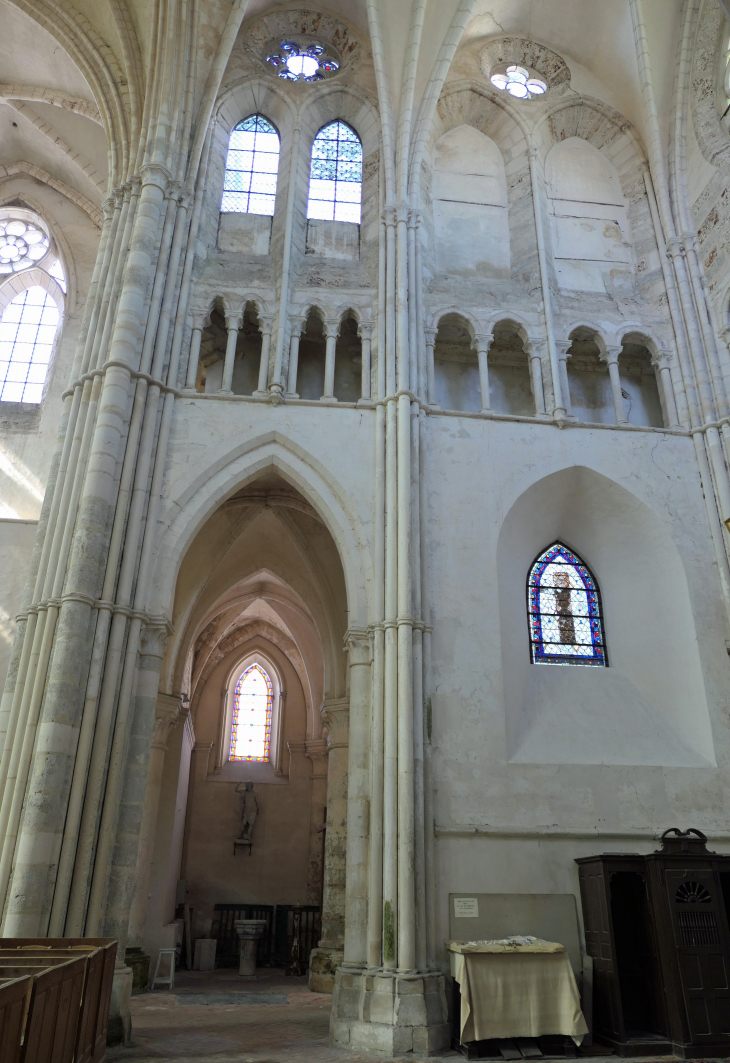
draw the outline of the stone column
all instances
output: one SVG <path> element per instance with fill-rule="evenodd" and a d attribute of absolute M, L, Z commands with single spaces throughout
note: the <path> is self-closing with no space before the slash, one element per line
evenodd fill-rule
<path fill-rule="evenodd" d="M 241 328 L 243 313 L 239 312 L 227 312 L 225 316 L 226 327 L 228 333 L 221 387 L 219 393 L 224 394 L 232 394 L 232 379 L 235 355 L 239 329 Z"/>
<path fill-rule="evenodd" d="M 371 349 L 372 327 L 371 323 L 361 322 L 358 328 L 358 334 L 361 339 L 362 353 L 361 384 L 361 399 L 369 401 L 371 397 Z"/>
<path fill-rule="evenodd" d="M 304 319 L 299 317 L 290 317 L 290 346 L 287 385 L 287 397 L 292 398 L 298 398 L 299 396 L 296 389 L 298 370 L 299 348 L 302 328 L 304 323 Z"/>
<path fill-rule="evenodd" d="M 271 338 L 273 321 L 273 316 L 269 315 L 259 315 L 259 325 L 262 336 L 262 342 L 257 390 L 253 393 L 259 397 L 265 397 L 267 393 L 270 355 Z"/>
<path fill-rule="evenodd" d="M 185 387 L 185 391 L 195 392 L 200 349 L 203 330 L 209 322 L 209 311 L 193 310 L 191 314 L 192 320 L 192 332 Z"/>
<path fill-rule="evenodd" d="M 340 322 L 332 319 L 327 319 L 324 324 L 324 329 L 326 340 L 326 353 L 324 383 L 324 392 L 320 401 L 336 401 L 334 398 L 334 385 L 336 341 L 339 333 Z"/>
<path fill-rule="evenodd" d="M 256 979 L 256 954 L 258 941 L 265 931 L 267 924 L 266 919 L 244 919 L 235 921 L 234 925 L 240 942 L 239 977 L 250 979 Z"/>
<path fill-rule="evenodd" d="M 542 359 L 543 341 L 535 340 L 530 340 L 527 346 L 527 351 L 530 364 L 530 372 L 533 397 L 535 405 L 535 413 L 537 417 L 546 417 L 546 411 L 542 370 Z"/>
<path fill-rule="evenodd" d="M 671 351 L 660 351 L 651 360 L 657 374 L 660 393 L 663 400 L 665 414 L 669 427 L 680 427 L 680 424 L 670 366 L 671 358 Z"/>
<path fill-rule="evenodd" d="M 305 755 L 312 761 L 312 792 L 310 810 L 309 846 L 307 884 L 307 904 L 313 904 L 321 907 L 324 864 L 324 838 L 326 826 L 327 780 L 327 742 L 323 739 L 309 741 L 305 742 Z"/>
<path fill-rule="evenodd" d="M 310 962 L 309 988 L 318 992 L 332 992 L 336 969 L 342 962 L 344 953 L 346 863 L 348 730 L 349 726 L 349 698 L 330 698 L 325 700 L 321 711 L 324 724 L 328 732 L 327 821 L 325 845 L 322 933 L 318 948 L 312 951 Z"/>
<path fill-rule="evenodd" d="M 571 405 L 569 384 L 567 370 L 567 365 L 568 351 L 572 344 L 572 340 L 561 340 L 556 342 L 558 358 L 560 380 L 559 382 L 562 393 L 563 406 L 566 412 L 566 417 L 571 417 Z"/>
<path fill-rule="evenodd" d="M 488 364 L 488 351 L 492 337 L 483 334 L 479 334 L 474 337 L 474 343 L 476 347 L 478 359 L 481 396 L 481 412 L 491 414 L 491 408 L 489 387 Z"/>
<path fill-rule="evenodd" d="M 180 697 L 159 693 L 157 697 L 153 734 L 150 749 L 147 783 L 139 837 L 136 886 L 129 922 L 129 945 L 133 947 L 141 945 L 146 914 L 154 842 L 159 808 L 161 785 L 168 739 L 173 728 L 188 715 L 188 710 L 182 706 Z"/>
<path fill-rule="evenodd" d="M 437 333 L 437 329 L 427 328 L 424 331 L 426 350 L 427 392 L 427 401 L 428 405 L 437 406 L 435 388 L 435 364 L 434 355 L 435 341 Z"/>
<path fill-rule="evenodd" d="M 346 891 L 346 907 L 344 960 L 345 966 L 365 968 L 367 962 L 368 902 L 369 774 L 370 694 L 371 649 L 369 637 L 365 631 L 351 629 L 346 633 L 345 644 L 349 657 L 349 748 L 347 816 Z"/>
<path fill-rule="evenodd" d="M 606 362 L 608 369 L 615 413 L 616 423 L 621 425 L 629 423 L 625 411 L 620 378 L 618 360 L 622 349 L 621 345 L 607 346 L 602 359 Z"/>

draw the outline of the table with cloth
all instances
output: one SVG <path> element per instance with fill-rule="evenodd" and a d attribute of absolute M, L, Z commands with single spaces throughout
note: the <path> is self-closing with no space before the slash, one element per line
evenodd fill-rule
<path fill-rule="evenodd" d="M 572 1037 L 578 1045 L 588 1030 L 581 1008 L 576 981 L 564 945 L 535 938 L 515 938 L 488 942 L 447 942 L 446 947 L 450 954 L 452 975 L 459 984 L 461 996 L 460 1037 L 462 1043 L 491 1039 L 561 1035 Z"/>

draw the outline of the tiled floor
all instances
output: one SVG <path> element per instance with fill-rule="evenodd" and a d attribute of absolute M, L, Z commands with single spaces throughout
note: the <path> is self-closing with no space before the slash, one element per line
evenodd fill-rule
<path fill-rule="evenodd" d="M 336 1063 L 365 1063 L 370 1057 L 333 1048 L 327 1043 L 331 996 L 308 992 L 305 978 L 285 977 L 280 970 L 259 970 L 256 981 L 240 980 L 235 969 L 204 973 L 182 971 L 177 973 L 174 993 L 157 991 L 132 997 L 133 1037 L 130 1047 L 109 1049 L 107 1058 L 112 1063 L 155 1063 L 161 1059 L 171 1063 Z M 463 1058 L 453 1051 L 436 1060 L 432 1057 L 429 1063 L 456 1063 Z M 243 993 L 246 1003 L 222 1004 L 221 1000 Z M 406 1063 L 422 1063 L 410 1055 Z M 591 1057 L 584 1057 L 579 1063 L 590 1063 Z M 672 1057 L 663 1057 L 661 1063 L 669 1063 Z M 607 1057 L 603 1056 L 597 1063 L 607 1063 Z M 648 1063 L 633 1059 L 632 1063 Z"/>

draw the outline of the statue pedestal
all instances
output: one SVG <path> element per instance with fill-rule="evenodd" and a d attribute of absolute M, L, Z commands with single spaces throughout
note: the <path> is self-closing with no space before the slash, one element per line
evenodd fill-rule
<path fill-rule="evenodd" d="M 257 942 L 264 932 L 267 926 L 267 921 L 259 919 L 235 920 L 234 925 L 241 944 L 240 948 L 239 977 L 255 978 Z"/>

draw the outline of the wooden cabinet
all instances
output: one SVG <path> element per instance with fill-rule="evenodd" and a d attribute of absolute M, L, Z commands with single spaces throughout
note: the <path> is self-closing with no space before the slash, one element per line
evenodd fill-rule
<path fill-rule="evenodd" d="M 587 952 L 594 961 L 594 1035 L 625 1056 L 672 1052 L 684 1058 L 730 1057 L 730 933 L 727 904 L 730 900 L 730 857 L 708 852 L 704 835 L 697 831 L 679 832 L 675 827 L 662 836 L 662 850 L 645 856 L 634 854 L 608 854 L 578 860 Z"/>

